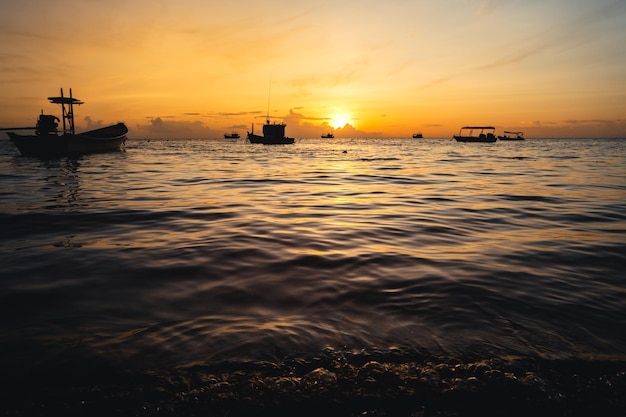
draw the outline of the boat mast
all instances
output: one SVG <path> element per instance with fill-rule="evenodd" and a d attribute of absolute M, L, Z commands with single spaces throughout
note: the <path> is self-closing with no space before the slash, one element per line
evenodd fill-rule
<path fill-rule="evenodd" d="M 75 134 L 74 114 L 73 109 L 73 105 L 75 104 L 79 105 L 84 103 L 83 102 L 72 97 L 72 89 L 70 88 L 70 97 L 64 97 L 63 89 L 61 87 L 60 92 L 60 97 L 48 97 L 51 103 L 57 104 L 61 104 L 62 108 L 63 120 L 63 133 Z"/>
<path fill-rule="evenodd" d="M 270 105 L 271 89 L 272 77 L 272 73 L 270 73 L 270 77 L 268 91 L 268 102 L 267 109 L 266 124 L 270 125 L 270 118 L 269 113 Z"/>
<path fill-rule="evenodd" d="M 63 130 L 65 134 L 68 130 L 66 126 L 66 119 L 68 124 L 70 125 L 69 132 L 69 133 L 73 134 L 74 133 L 73 124 L 73 113 L 71 108 L 71 106 L 69 111 L 70 112 L 66 111 L 64 96 L 63 90 L 61 87 L 60 92 L 60 96 L 61 98 L 60 102 L 62 107 L 63 123 Z M 71 88 L 70 90 L 70 97 L 71 95 Z"/>
<path fill-rule="evenodd" d="M 72 96 L 72 90 L 70 87 L 70 95 L 67 101 L 63 100 L 63 90 L 61 87 L 61 95 L 62 101 L 61 99 L 63 113 L 64 133 L 66 130 L 66 125 L 65 121 L 67 120 L 68 127 L 67 131 L 71 134 L 75 134 L 74 114 L 73 109 L 74 100 Z M 69 105 L 66 110 L 65 104 Z"/>
<path fill-rule="evenodd" d="M 74 119 L 72 96 L 72 90 L 70 87 L 70 99 L 68 107 L 67 117 L 69 125 L 69 129 L 71 134 L 75 134 Z M 60 95 L 63 95 L 62 91 Z"/>

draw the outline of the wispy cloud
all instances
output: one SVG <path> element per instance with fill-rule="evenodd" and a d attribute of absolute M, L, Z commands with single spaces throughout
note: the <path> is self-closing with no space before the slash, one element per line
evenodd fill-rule
<path fill-rule="evenodd" d="M 228 117 L 249 116 L 255 116 L 261 114 L 262 114 L 262 112 L 257 110 L 258 111 L 250 111 L 230 112 L 220 112 L 216 114 L 219 116 L 224 117 Z"/>
<path fill-rule="evenodd" d="M 507 44 L 506 48 L 502 49 L 500 55 L 481 64 L 466 67 L 459 71 L 449 73 L 424 84 L 421 88 L 430 88 L 472 73 L 483 71 L 491 71 L 516 65 L 541 54 L 562 52 L 571 49 L 582 48 L 585 43 L 597 40 L 600 30 L 607 20 L 613 19 L 621 14 L 626 17 L 626 1 L 619 0 L 608 3 L 603 3 L 599 6 L 552 25 L 541 31 L 533 33 L 513 45 Z M 481 4 L 480 10 L 486 11 L 494 8 L 496 2 L 486 1 Z M 483 56 L 490 56 L 488 49 Z"/>

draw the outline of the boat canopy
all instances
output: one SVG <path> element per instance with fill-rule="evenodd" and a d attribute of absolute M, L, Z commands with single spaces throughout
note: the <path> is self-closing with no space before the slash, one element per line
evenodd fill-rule
<path fill-rule="evenodd" d="M 72 96 L 72 91 L 71 87 L 69 97 L 65 97 L 62 87 L 60 90 L 60 96 L 52 97 L 48 97 L 51 103 L 58 104 L 62 105 L 63 121 L 63 133 L 75 134 L 73 106 L 78 105 L 84 104 L 85 103 L 77 99 Z"/>
<path fill-rule="evenodd" d="M 468 131 L 469 131 L 469 135 L 471 136 L 474 131 L 475 130 L 480 131 L 480 134 L 483 134 L 486 130 L 489 134 L 493 134 L 494 131 L 495 133 L 495 127 L 491 126 L 465 126 L 460 129 L 459 134 L 461 136 L 461 132 Z"/>
<path fill-rule="evenodd" d="M 59 97 L 48 97 L 48 99 L 51 103 L 58 104 L 72 104 L 80 105 L 85 103 L 73 97 L 65 97 L 61 96 Z"/>

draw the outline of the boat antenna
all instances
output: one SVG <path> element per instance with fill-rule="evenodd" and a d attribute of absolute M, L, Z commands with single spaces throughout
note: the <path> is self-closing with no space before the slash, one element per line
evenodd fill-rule
<path fill-rule="evenodd" d="M 270 120 L 269 112 L 270 106 L 271 87 L 272 79 L 272 74 L 270 71 L 270 77 L 268 91 L 268 100 L 267 111 L 266 124 L 269 124 Z"/>

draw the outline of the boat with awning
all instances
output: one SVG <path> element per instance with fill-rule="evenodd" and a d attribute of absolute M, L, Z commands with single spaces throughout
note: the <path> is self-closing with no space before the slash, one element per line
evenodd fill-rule
<path fill-rule="evenodd" d="M 454 139 L 459 142 L 494 142 L 498 139 L 495 135 L 495 127 L 489 126 L 465 126 L 460 129 L 459 134 L 453 136 Z"/>

